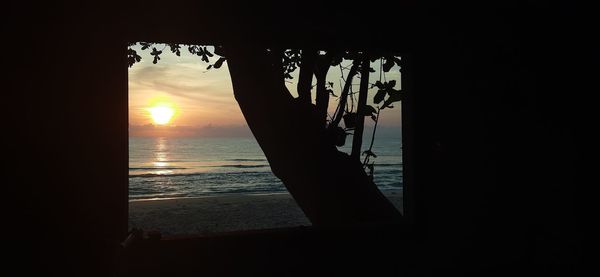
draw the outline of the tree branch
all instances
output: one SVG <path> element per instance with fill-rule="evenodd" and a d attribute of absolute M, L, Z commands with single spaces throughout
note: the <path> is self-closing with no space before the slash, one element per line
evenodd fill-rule
<path fill-rule="evenodd" d="M 353 77 L 356 75 L 358 68 L 359 62 L 355 60 L 348 74 L 344 87 L 340 96 L 340 101 L 335 113 L 334 118 L 329 127 L 337 127 L 342 118 L 351 86 L 352 86 Z"/>
<path fill-rule="evenodd" d="M 318 52 L 313 49 L 306 49 L 302 51 L 302 52 L 298 83 L 297 88 L 299 99 L 302 103 L 311 104 L 311 91 L 312 81 L 315 70 L 315 66 Z"/>
<path fill-rule="evenodd" d="M 315 72 L 315 74 L 317 81 L 317 85 L 316 104 L 317 114 L 319 122 L 319 126 L 325 127 L 325 125 L 327 118 L 327 112 L 329 101 L 329 93 L 326 88 L 326 77 L 330 66 L 331 60 L 331 56 L 328 54 L 324 56 L 318 56 L 317 65 Z"/>
<path fill-rule="evenodd" d="M 370 145 L 368 149 L 369 152 L 372 152 L 375 136 L 378 124 L 380 113 L 380 107 L 378 107 L 377 112 L 377 116 L 375 121 L 374 128 L 372 134 Z M 369 158 L 368 154 L 364 159 L 363 163 L 363 167 L 365 166 Z"/>
<path fill-rule="evenodd" d="M 352 149 L 351 156 L 353 159 L 360 160 L 360 155 L 362 142 L 362 138 L 364 127 L 364 112 L 366 104 L 368 90 L 369 80 L 369 73 L 370 63 L 367 55 L 365 54 L 362 61 L 361 70 L 361 80 L 360 84 L 359 97 L 357 107 L 357 118 L 356 127 L 354 132 Z"/>

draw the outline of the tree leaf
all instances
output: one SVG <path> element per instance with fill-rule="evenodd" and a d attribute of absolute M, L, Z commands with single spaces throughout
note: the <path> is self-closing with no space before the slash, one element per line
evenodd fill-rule
<path fill-rule="evenodd" d="M 355 128 L 356 126 L 356 113 L 346 113 L 343 117 L 345 127 L 349 129 Z"/>
<path fill-rule="evenodd" d="M 334 56 L 331 61 L 331 66 L 338 66 L 343 60 L 343 59 L 342 55 L 338 54 Z"/>
<path fill-rule="evenodd" d="M 163 52 L 162 51 L 158 51 L 155 47 L 153 47 L 153 51 L 150 53 L 153 57 L 154 55 L 153 64 L 156 64 L 160 59 L 159 55 Z"/>
<path fill-rule="evenodd" d="M 206 55 L 210 57 L 211 57 L 215 56 L 205 47 L 204 46 L 203 50 Z"/>
<path fill-rule="evenodd" d="M 331 135 L 336 146 L 343 146 L 345 143 L 345 139 L 346 141 L 347 134 L 344 130 L 344 129 L 338 126 L 337 126 L 333 128 L 327 128 L 328 132 L 330 132 L 330 137 Z"/>
<path fill-rule="evenodd" d="M 153 49 L 153 50 L 150 54 L 155 56 L 158 55 L 162 54 L 162 51 L 157 50 L 154 46 Z"/>
<path fill-rule="evenodd" d="M 381 90 L 378 90 L 373 99 L 373 100 L 375 104 L 379 104 L 380 102 L 384 100 L 385 96 L 387 93 L 387 91 L 385 90 L 379 89 Z"/>
<path fill-rule="evenodd" d="M 386 57 L 385 60 L 385 62 L 382 67 L 384 72 L 389 72 L 389 71 L 394 65 L 394 60 Z"/>
<path fill-rule="evenodd" d="M 141 57 L 138 55 L 136 51 L 130 48 L 128 48 L 127 57 L 128 62 L 128 66 L 131 67 L 137 62 L 141 61 Z"/>
<path fill-rule="evenodd" d="M 373 107 L 369 105 L 365 105 L 364 107 L 363 114 L 365 116 L 372 116 L 372 115 L 377 113 L 376 109 Z"/>
<path fill-rule="evenodd" d="M 140 43 L 141 47 L 142 46 L 141 50 L 145 50 L 149 48 L 152 44 L 153 43 L 141 42 Z"/>
<path fill-rule="evenodd" d="M 188 52 L 191 54 L 196 54 L 196 47 L 195 45 L 191 45 L 189 46 L 188 47 Z"/>
<path fill-rule="evenodd" d="M 169 47 L 172 53 L 174 53 L 178 56 L 180 56 L 180 45 L 178 44 L 168 44 Z"/>
<path fill-rule="evenodd" d="M 392 80 L 386 83 L 386 88 L 388 89 L 392 89 L 396 84 L 396 80 Z"/>
<path fill-rule="evenodd" d="M 387 107 L 394 107 L 390 105 L 393 104 L 391 103 L 397 102 L 402 100 L 402 92 L 397 90 L 393 90 L 388 92 L 389 97 L 385 101 L 381 109 L 383 109 Z"/>
<path fill-rule="evenodd" d="M 221 67 L 223 63 L 226 59 L 223 57 L 221 57 L 215 62 L 214 67 L 215 68 L 217 69 Z"/>
<path fill-rule="evenodd" d="M 401 65 L 401 61 L 400 57 L 394 57 L 394 61 L 399 67 Z"/>

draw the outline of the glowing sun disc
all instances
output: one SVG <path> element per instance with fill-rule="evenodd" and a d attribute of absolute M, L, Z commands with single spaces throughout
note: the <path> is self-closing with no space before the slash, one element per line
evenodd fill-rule
<path fill-rule="evenodd" d="M 148 109 L 154 122 L 157 124 L 162 125 L 169 123 L 174 113 L 174 111 L 172 108 L 164 106 L 156 106 L 158 107 L 153 107 Z"/>

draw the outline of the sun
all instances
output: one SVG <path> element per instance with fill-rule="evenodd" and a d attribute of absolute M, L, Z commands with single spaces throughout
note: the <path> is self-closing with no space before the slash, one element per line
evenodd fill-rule
<path fill-rule="evenodd" d="M 147 109 L 148 110 L 154 122 L 155 123 L 159 125 L 165 125 L 169 123 L 173 116 L 175 112 L 173 108 L 170 107 L 165 105 L 158 105 Z"/>

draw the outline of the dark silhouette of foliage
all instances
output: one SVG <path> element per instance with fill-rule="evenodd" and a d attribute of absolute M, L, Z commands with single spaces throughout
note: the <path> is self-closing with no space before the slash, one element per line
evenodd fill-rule
<path fill-rule="evenodd" d="M 354 51 L 332 51 L 325 54 L 319 52 L 318 56 L 327 57 L 326 61 L 329 66 L 340 66 L 344 60 L 354 61 L 352 68 L 342 68 L 342 71 L 350 70 L 340 96 L 340 104 L 329 124 L 328 129 L 334 130 L 335 145 L 342 146 L 346 137 L 347 131 L 355 128 L 357 120 L 356 113 L 346 107 L 353 79 L 357 74 L 360 66 L 357 62 L 365 53 Z M 214 53 L 208 50 L 207 46 L 175 44 L 171 43 L 167 44 L 159 51 L 155 46 L 159 43 L 139 42 L 142 50 L 153 49 L 150 53 L 153 57 L 153 63 L 156 64 L 167 45 L 175 55 L 180 56 L 182 46 L 187 46 L 188 52 L 199 57 L 204 62 L 209 63 L 206 69 L 220 69 L 226 60 L 222 46 L 215 46 Z M 373 98 L 373 103 L 382 105 L 377 109 L 393 108 L 392 104 L 402 100 L 402 92 L 394 88 L 397 80 L 386 82 L 379 80 L 370 86 L 378 89 Z M 274 55 L 280 54 L 283 78 L 288 79 L 293 79 L 291 74 L 301 67 L 302 63 L 303 51 L 296 49 L 287 49 L 283 51 L 279 51 L 272 49 L 265 49 Z M 381 72 L 388 72 L 396 65 L 400 66 L 402 60 L 397 56 L 385 53 L 368 55 L 371 62 L 381 60 Z M 131 43 L 128 49 L 128 61 L 129 67 L 141 61 L 141 57 L 131 47 L 137 43 Z M 368 116 L 374 121 L 379 120 L 378 111 L 372 105 L 364 105 L 362 116 Z M 334 82 L 327 82 L 324 90 L 333 97 L 338 97 L 333 90 Z M 336 129 L 343 117 L 346 128 L 343 133 Z M 210 59 L 217 55 L 217 59 L 212 65 Z M 369 72 L 376 72 L 373 68 L 369 66 Z M 373 153 L 369 150 L 362 153 Z M 309 87 L 314 88 L 314 84 Z"/>
<path fill-rule="evenodd" d="M 381 107 L 381 109 L 389 108 L 393 108 L 392 103 L 397 102 L 402 100 L 402 95 L 401 91 L 394 89 L 396 82 L 395 80 L 390 80 L 392 81 L 382 83 L 378 81 L 373 85 L 379 89 L 376 94 L 374 98 L 374 103 L 379 104 L 385 99 L 384 103 Z M 387 96 L 387 99 L 384 98 Z"/>
<path fill-rule="evenodd" d="M 314 161 L 331 163 L 342 171 L 333 177 L 341 182 L 359 183 L 376 190 L 373 184 L 374 163 L 370 159 L 378 157 L 372 150 L 381 109 L 393 108 L 392 104 L 401 100 L 402 94 L 400 90 L 395 89 L 396 80 L 385 81 L 385 74 L 401 62 L 400 58 L 391 53 L 374 53 L 362 51 L 341 51 L 337 50 L 319 51 L 312 49 L 274 49 L 255 49 L 252 55 L 261 57 L 262 61 L 247 56 L 249 64 L 257 63 L 254 69 L 237 66 L 245 71 L 236 77 L 229 66 L 234 86 L 234 93 L 250 126 L 262 124 L 250 122 L 259 118 L 265 119 L 260 110 L 256 111 L 257 105 L 244 99 L 246 87 L 254 81 L 247 81 L 248 75 L 255 75 L 258 79 L 261 74 L 269 74 L 268 82 L 281 82 L 293 79 L 292 73 L 300 68 L 300 77 L 297 83 L 299 103 L 303 103 L 299 116 L 309 129 L 303 129 L 306 134 L 296 134 L 304 140 L 313 140 L 323 134 L 322 141 L 316 143 L 328 148 L 345 145 L 348 134 L 352 134 L 353 139 L 351 156 L 337 156 L 337 150 L 332 152 L 316 149 L 316 155 L 324 155 L 323 158 L 313 157 Z M 279 161 L 282 150 L 274 152 L 268 149 L 278 147 L 279 142 L 272 142 L 271 135 L 260 130 L 252 130 L 270 162 L 274 174 L 281 178 L 291 194 L 299 196 L 296 199 L 313 224 L 329 223 L 345 219 L 337 219 L 332 215 L 323 220 L 324 208 L 337 210 L 334 203 L 323 203 L 321 208 L 317 208 L 310 195 L 322 190 L 306 193 L 307 188 L 298 187 L 294 174 L 280 172 L 279 167 L 287 168 L 285 159 Z M 156 65 L 167 46 L 174 55 L 180 56 L 182 48 L 187 48 L 188 52 L 199 57 L 201 61 L 208 63 L 207 70 L 220 69 L 229 58 L 224 46 L 216 46 L 212 52 L 207 46 L 176 44 L 163 44 L 140 42 L 141 50 L 148 51 Z M 393 206 L 380 201 L 386 201 L 380 193 L 370 192 L 364 195 L 370 204 L 376 206 L 369 216 L 362 215 L 365 211 L 353 206 L 357 199 L 341 204 L 355 211 L 349 213 L 351 218 L 357 217 L 363 220 L 371 220 L 394 217 Z M 370 117 L 375 123 L 369 149 L 361 151 L 364 121 L 364 117 Z M 327 73 L 331 67 L 339 67 L 342 73 L 343 87 L 339 96 L 334 93 L 334 83 L 327 80 Z M 372 62 L 380 61 L 380 79 L 373 84 L 369 83 L 369 74 L 377 71 L 371 67 Z M 136 44 L 130 44 L 128 51 L 128 63 L 130 67 L 142 59 L 131 47 Z M 328 118 L 327 111 L 330 97 L 337 97 L 339 101 L 335 113 Z M 376 87 L 378 89 L 373 98 L 376 107 L 366 104 L 368 89 Z M 360 77 L 360 91 L 355 93 L 352 88 L 355 77 Z M 311 103 L 312 88 L 316 88 L 316 104 Z M 252 101 L 274 101 L 268 98 L 256 98 Z M 346 159 L 353 160 L 363 168 L 356 167 Z M 331 173 L 318 173 L 319 178 L 329 178 L 324 176 Z M 259 90 L 270 89 L 264 83 Z M 344 66 L 343 61 L 350 61 L 352 65 Z M 292 113 L 295 108 L 289 107 L 287 112 Z M 366 174 L 364 179 L 356 170 Z M 344 127 L 338 126 L 343 118 Z M 266 93 L 254 90 L 249 93 Z M 300 158 L 300 163 L 310 161 Z M 316 85 L 311 82 L 316 77 Z M 246 107 L 254 107 L 246 112 Z M 364 156 L 364 160 L 360 162 L 360 156 Z M 268 66 L 261 70 L 260 66 Z M 237 88 L 245 92 L 237 92 Z M 358 92 L 358 100 L 354 99 Z M 269 79 L 274 76 L 280 76 L 273 79 Z"/>

